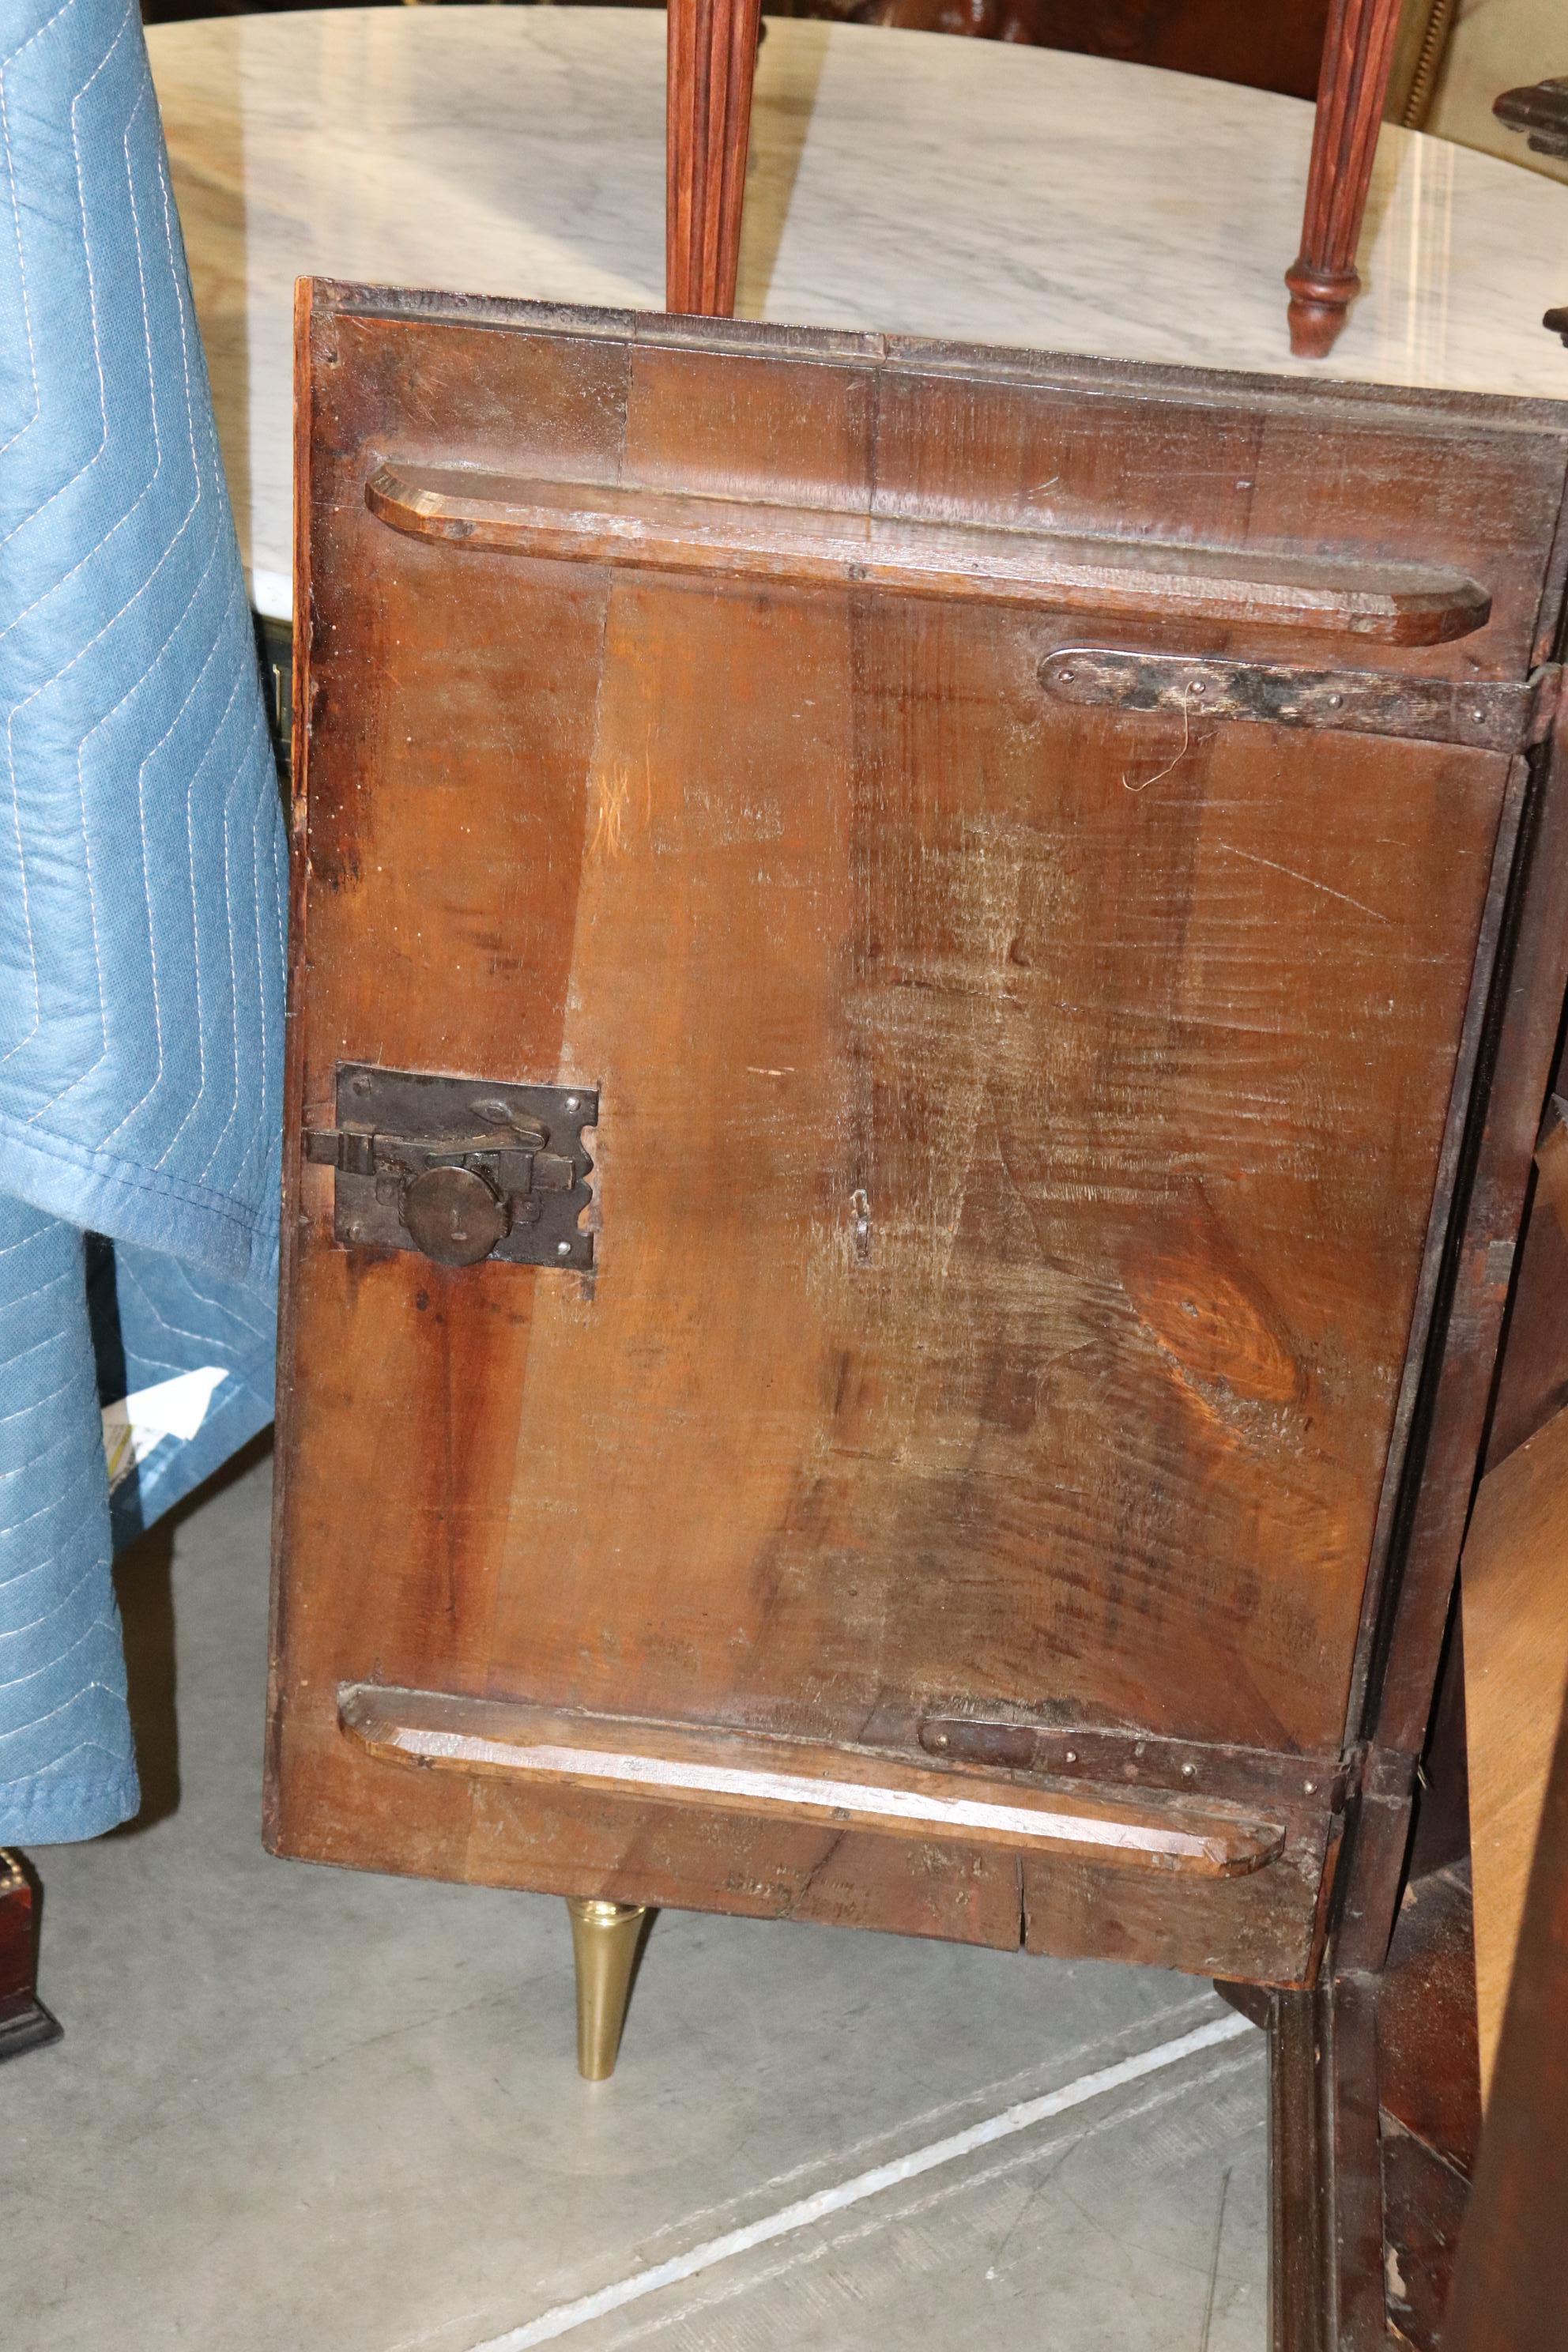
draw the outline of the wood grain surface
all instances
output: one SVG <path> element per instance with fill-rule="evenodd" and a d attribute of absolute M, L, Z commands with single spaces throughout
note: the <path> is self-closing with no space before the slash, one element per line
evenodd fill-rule
<path fill-rule="evenodd" d="M 1378 1980 L 1376 2011 L 1384 2286 L 1392 2348 L 1408 2343 L 1415 2352 L 1439 2352 L 1455 2257 L 1481 2131 L 1471 1895 L 1468 1872 L 1462 1867 L 1413 1876 L 1405 1895 L 1385 1971 Z"/>
<path fill-rule="evenodd" d="M 1508 854 L 1508 895 L 1498 917 L 1500 943 L 1477 1044 L 1477 1066 L 1490 1077 L 1469 1099 L 1456 1143 L 1456 1216 L 1447 1284 L 1436 1286 L 1433 1340 L 1412 1410 L 1417 1441 L 1396 1513 L 1404 1522 L 1394 1537 L 1400 1555 L 1397 1588 L 1382 1595 L 1382 1628 L 1365 1648 L 1365 1692 L 1357 1698 L 1357 1717 L 1388 1745 L 1416 1754 L 1425 1740 L 1436 1676 L 1487 1420 L 1549 1076 L 1558 1048 L 1568 976 L 1568 709 L 1559 700 L 1551 742 L 1517 769 L 1525 774 L 1518 833 Z"/>
<path fill-rule="evenodd" d="M 1463 1593 L 1472 1859 L 1476 1896 L 1476 1965 L 1483 2080 L 1492 2075 L 1558 1727 L 1568 1688 L 1568 1412 L 1561 1412 L 1481 1481 L 1464 1555 Z"/>
<path fill-rule="evenodd" d="M 1269 2004 L 1270 2347 L 1277 2352 L 1390 2352 L 1384 2285 L 1375 1979 L 1353 1974 L 1333 1978 L 1313 1990 L 1276 1993 Z"/>
<path fill-rule="evenodd" d="M 1568 2114 L 1568 1713 L 1565 1709 L 1552 1765 L 1481 2146 L 1460 2244 L 1452 2303 L 1444 2322 L 1443 2352 L 1558 2352 L 1568 2306 L 1568 2162 L 1564 2162 L 1564 2118 Z"/>
<path fill-rule="evenodd" d="M 1487 1450 L 1488 1468 L 1498 1465 L 1568 1403 L 1568 1213 L 1562 1181 L 1568 1134 L 1549 1097 L 1545 1134 L 1537 1143 L 1535 1181 L 1520 1248 L 1520 1262 L 1511 1299 Z M 1568 1060 L 1560 1052 L 1552 1084 L 1552 1095 L 1560 1098 L 1568 1078 Z"/>
<path fill-rule="evenodd" d="M 1258 1981 L 1304 1982 L 1321 1948 L 1342 1752 L 1379 1600 L 1502 904 L 1525 763 L 1467 746 L 1063 705 L 1040 688 L 1041 661 L 1075 643 L 1331 667 L 1344 640 L 1268 615 L 1020 608 L 854 579 L 806 584 L 447 542 L 388 528 L 365 501 L 378 468 L 607 486 L 639 503 L 722 499 L 948 532 L 1061 533 L 1224 551 L 1230 567 L 1426 565 L 1480 583 L 1489 616 L 1457 643 L 1379 646 L 1389 675 L 1521 682 L 1556 597 L 1564 417 L 1523 404 L 1351 394 L 881 341 L 320 289 L 303 306 L 291 1128 L 330 1120 L 340 1060 L 599 1089 L 594 1276 L 335 1246 L 330 1170 L 291 1161 L 268 1836 L 280 1850 L 385 1868 L 1142 1958 Z M 700 1807 L 380 1762 L 339 1726 L 343 1683 L 658 1721 L 719 1738 L 895 1751 L 930 1769 L 921 1723 L 973 1720 L 1184 1743 L 1194 1801 L 1247 1801 L 1251 1756 L 1301 1771 L 1279 1859 L 1239 1879 L 1196 1878 Z"/>

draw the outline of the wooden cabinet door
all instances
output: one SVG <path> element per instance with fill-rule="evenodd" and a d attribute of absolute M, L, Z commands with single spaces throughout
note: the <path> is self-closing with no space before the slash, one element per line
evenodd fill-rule
<path fill-rule="evenodd" d="M 286 1317 L 268 1834 L 279 1851 L 374 1868 L 1127 1957 L 1289 1983 L 1313 1970 L 1342 1825 L 1377 1741 L 1410 1479 L 1462 1267 L 1489 1248 L 1482 1298 L 1500 1305 L 1523 1166 L 1464 1222 L 1542 775 L 1540 662 L 1555 622 L 1568 411 L 1167 373 L 961 349 L 316 286 L 300 307 L 297 820 Z M 416 1247 L 419 1105 L 440 1100 L 421 1198 L 464 1247 L 468 1200 L 510 1229 L 494 1255 L 450 1265 Z M 1402 1604 L 1440 1613 L 1441 1528 Z M 1400 1669 L 1418 1690 L 1436 1632 Z"/>

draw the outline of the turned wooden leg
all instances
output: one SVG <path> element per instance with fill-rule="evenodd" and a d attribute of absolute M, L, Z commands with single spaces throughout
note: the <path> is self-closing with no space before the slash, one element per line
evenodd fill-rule
<path fill-rule="evenodd" d="M 638 1948 L 648 1913 L 646 1907 L 589 1898 L 567 1898 L 573 1935 L 576 1985 L 578 2063 L 580 2074 L 590 2082 L 607 2079 L 615 2069 Z"/>
<path fill-rule="evenodd" d="M 730 317 L 734 310 L 752 91 L 760 20 L 760 0 L 668 0 L 667 308 L 671 311 Z"/>
<path fill-rule="evenodd" d="M 1402 0 L 1331 0 L 1314 127 L 1300 253 L 1285 276 L 1290 293 L 1289 316 L 1291 349 L 1299 356 L 1325 357 L 1333 346 L 1360 283 L 1355 260 L 1389 77 Z"/>
<path fill-rule="evenodd" d="M 33 1884 L 16 1853 L 0 1849 L 0 2061 L 59 2039 L 62 2029 L 37 1999 L 35 1974 L 36 1938 Z"/>

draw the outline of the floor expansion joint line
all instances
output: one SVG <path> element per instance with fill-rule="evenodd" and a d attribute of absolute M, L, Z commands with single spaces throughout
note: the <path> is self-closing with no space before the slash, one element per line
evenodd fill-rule
<path fill-rule="evenodd" d="M 1215 2018 L 1186 2033 L 1092 2072 L 1055 2091 L 1023 2101 L 990 2117 L 784 2206 L 762 2218 L 542 2314 L 538 2318 L 472 2347 L 472 2352 L 530 2352 L 671 2285 L 689 2280 L 729 2260 L 808 2227 L 892 2188 L 1211 2049 L 1258 2030 L 1246 2018 L 1233 2012 Z"/>

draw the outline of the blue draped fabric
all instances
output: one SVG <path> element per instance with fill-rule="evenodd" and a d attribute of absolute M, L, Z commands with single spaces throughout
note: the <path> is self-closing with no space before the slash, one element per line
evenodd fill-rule
<path fill-rule="evenodd" d="M 127 0 L 8 0 L 0 18 L 0 1844 L 91 1836 L 132 1814 L 138 1801 L 110 1565 L 114 1545 L 179 1497 L 270 1417 L 282 1027 L 284 840 L 253 640 L 139 13 Z M 100 1405 L 196 1370 L 215 1375 L 211 1405 L 194 1436 L 163 1435 L 110 1494 Z"/>

